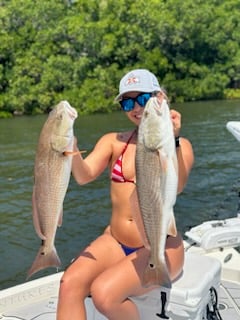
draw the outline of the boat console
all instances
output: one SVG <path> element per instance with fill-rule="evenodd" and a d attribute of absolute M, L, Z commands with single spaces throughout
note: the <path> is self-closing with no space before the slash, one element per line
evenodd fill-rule
<path fill-rule="evenodd" d="M 219 248 L 232 247 L 236 247 L 240 246 L 240 216 L 236 216 L 238 217 L 222 220 L 214 220 L 205 222 L 199 225 L 192 228 L 188 231 L 184 233 L 192 242 L 199 246 L 206 251 L 207 251 Z"/>

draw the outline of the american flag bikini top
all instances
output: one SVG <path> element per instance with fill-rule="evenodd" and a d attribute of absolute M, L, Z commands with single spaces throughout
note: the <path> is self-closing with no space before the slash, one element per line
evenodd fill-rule
<path fill-rule="evenodd" d="M 111 175 L 111 180 L 117 182 L 123 183 L 124 182 L 128 182 L 136 184 L 134 180 L 130 180 L 125 178 L 123 172 L 122 164 L 123 156 L 128 146 L 130 141 L 135 133 L 135 131 L 133 131 L 133 132 L 126 143 L 126 144 L 123 149 L 122 152 L 119 157 L 116 161 L 113 167 L 113 169 Z"/>

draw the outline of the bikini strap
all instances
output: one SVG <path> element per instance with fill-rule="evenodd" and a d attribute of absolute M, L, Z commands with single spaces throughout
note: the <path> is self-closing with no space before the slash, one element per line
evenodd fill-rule
<path fill-rule="evenodd" d="M 123 158 L 123 155 L 125 152 L 132 138 L 137 131 L 137 129 L 135 129 L 130 136 L 127 141 L 122 151 L 121 155 Z"/>

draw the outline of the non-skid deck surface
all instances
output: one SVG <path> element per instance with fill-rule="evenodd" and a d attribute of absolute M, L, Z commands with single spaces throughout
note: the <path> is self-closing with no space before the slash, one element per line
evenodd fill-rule
<path fill-rule="evenodd" d="M 12 310 L 0 315 L 0 320 L 56 320 L 57 293 L 49 298 L 45 298 L 37 302 L 22 307 L 18 307 L 14 310 Z M 232 282 L 222 282 L 220 289 L 218 300 L 219 304 L 220 313 L 223 320 L 240 320 L 240 286 Z M 107 319 L 99 314 L 92 306 L 92 301 L 88 298 L 86 301 L 88 312 L 88 319 L 101 320 Z M 150 316 L 145 319 L 150 320 Z M 159 319 L 157 315 L 155 319 Z"/>
<path fill-rule="evenodd" d="M 234 284 L 236 283 L 230 282 L 222 281 L 220 288 L 219 297 L 219 305 L 220 313 L 223 319 L 224 320 L 240 320 L 240 288 L 239 284 Z"/>

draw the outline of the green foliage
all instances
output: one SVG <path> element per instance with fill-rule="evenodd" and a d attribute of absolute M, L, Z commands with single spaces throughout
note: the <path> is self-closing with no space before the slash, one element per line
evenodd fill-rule
<path fill-rule="evenodd" d="M 0 118 L 11 118 L 12 116 L 12 114 L 6 111 L 0 111 Z"/>
<path fill-rule="evenodd" d="M 118 89 L 119 79 L 129 70 L 135 68 L 147 68 L 156 74 L 162 86 L 166 89 L 172 101 L 184 101 L 208 99 L 216 99 L 239 97 L 240 79 L 240 35 L 239 31 L 240 7 L 238 0 L 167 0 L 151 0 L 146 7 L 145 1 L 111 0 L 43 0 L 39 1 L 25 0 L 0 1 L 0 116 L 17 113 L 33 114 L 44 113 L 62 99 L 67 100 L 82 114 L 102 112 L 110 112 L 118 107 L 113 101 Z"/>
<path fill-rule="evenodd" d="M 224 98 L 227 99 L 240 99 L 240 89 L 225 89 L 224 92 Z"/>

